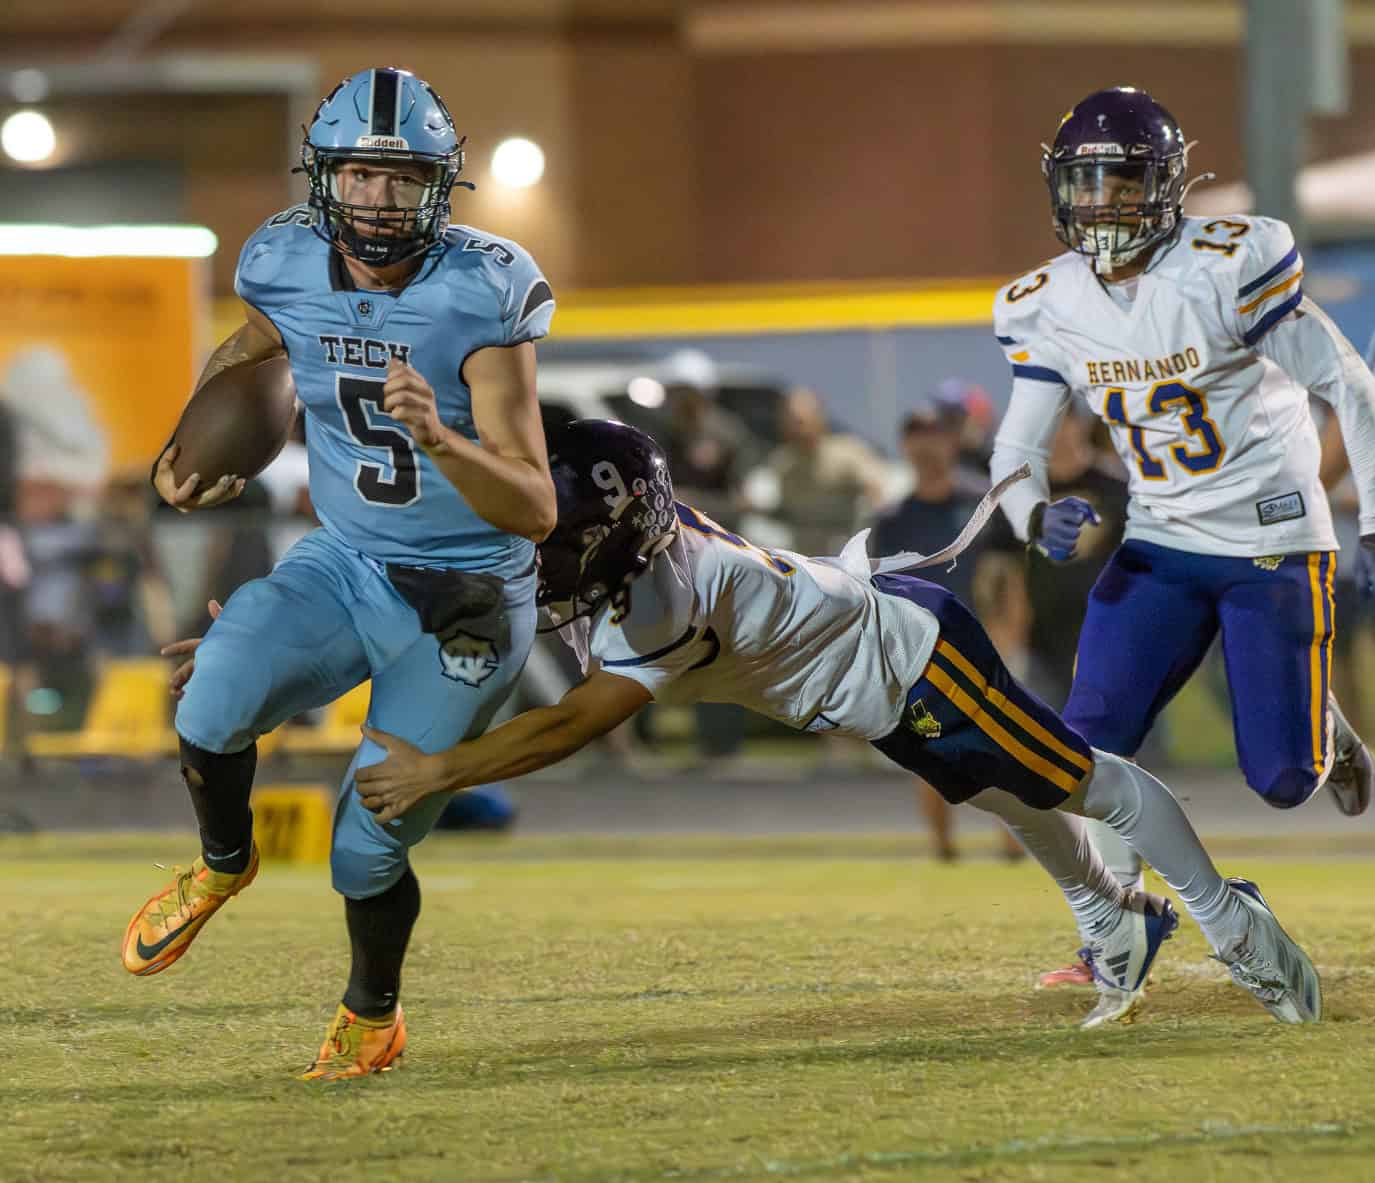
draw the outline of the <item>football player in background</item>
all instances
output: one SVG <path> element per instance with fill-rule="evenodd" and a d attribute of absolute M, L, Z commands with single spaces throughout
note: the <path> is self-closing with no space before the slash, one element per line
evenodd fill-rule
<path fill-rule="evenodd" d="M 1319 440 L 1308 406 L 1309 392 L 1334 406 L 1360 493 L 1361 564 L 1375 568 L 1375 378 L 1329 319 L 1302 291 L 1303 263 L 1288 225 L 1263 216 L 1183 217 L 1189 145 L 1171 114 L 1142 91 L 1122 86 L 1090 95 L 1065 116 L 1042 159 L 1055 231 L 1068 250 L 997 293 L 994 328 L 1013 369 L 1013 389 L 990 464 L 995 481 L 1029 461 L 1033 478 L 1010 490 L 1002 505 L 1016 534 L 1054 560 L 1069 559 L 1093 508 L 1075 496 L 1049 501 L 1045 459 L 1056 425 L 1073 397 L 1105 420 L 1129 474 L 1130 505 L 1124 540 L 1092 589 L 1064 720 L 1096 748 L 1129 759 L 1221 632 L 1239 764 L 1249 786 L 1277 809 L 1299 806 L 1326 784 L 1343 814 L 1364 812 L 1375 776 L 1369 753 L 1343 717 L 1329 688 L 1336 539 L 1319 475 Z M 1092 831 L 1107 864 L 1125 887 L 1140 886 L 1141 858 L 1101 826 Z"/>
<path fill-rule="evenodd" d="M 554 307 L 551 289 L 528 254 L 515 243 L 450 222 L 449 198 L 463 164 L 462 141 L 442 100 L 426 83 L 404 70 L 379 67 L 346 78 L 319 104 L 301 149 L 311 200 L 273 216 L 244 244 L 235 289 L 248 307 L 247 320 L 211 357 L 200 383 L 232 365 L 286 352 L 306 419 L 311 501 L 322 525 L 295 544 L 268 577 L 245 585 L 229 599 L 199 648 L 199 674 L 177 706 L 181 767 L 200 826 L 202 854 L 133 915 L 123 946 L 124 966 L 139 976 L 158 973 L 180 957 L 215 910 L 251 883 L 259 870 L 249 805 L 258 737 L 294 715 L 324 705 L 371 677 L 370 721 L 430 751 L 483 732 L 520 673 L 535 632 L 534 546 L 555 524 L 555 501 L 535 391 L 535 340 L 546 335 Z M 384 1070 L 403 1052 L 407 1031 L 398 998 L 402 960 L 421 902 L 407 851 L 427 833 L 446 804 L 438 795 L 404 817 L 380 823 L 352 791 L 354 773 L 385 754 L 365 739 L 345 775 L 333 831 L 331 877 L 344 902 L 353 960 L 341 1003 L 307 1078 L 340 1079 Z M 194 476 L 177 486 L 171 447 L 156 466 L 155 485 L 164 500 L 184 510 L 211 508 L 243 487 L 232 475 L 203 490 Z"/>
<path fill-rule="evenodd" d="M 436 753 L 369 727 L 368 737 L 389 749 L 388 759 L 359 771 L 356 793 L 384 826 L 427 807 L 432 795 L 541 769 L 572 754 L 649 703 L 733 702 L 796 728 L 859 736 L 955 802 L 968 801 L 1001 817 L 1062 888 L 1079 923 L 1100 996 L 1083 1027 L 1131 1018 L 1156 951 L 1178 923 L 1168 900 L 1119 885 L 1085 839 L 1081 815 L 1104 821 L 1143 854 L 1181 897 L 1233 978 L 1283 1022 L 1312 1022 L 1322 1015 L 1319 979 L 1305 955 L 1283 931 L 1253 882 L 1220 878 L 1170 791 L 1142 768 L 1090 745 L 1009 675 L 983 628 L 953 594 L 938 585 L 900 573 L 924 556 L 909 554 L 874 563 L 863 554 L 864 532 L 835 560 L 762 550 L 675 499 L 666 460 L 651 438 L 621 423 L 586 419 L 568 424 L 550 439 L 551 468 L 558 498 L 558 526 L 539 548 L 539 600 L 580 658 L 588 677 L 555 705 L 529 711 L 469 742 Z"/>

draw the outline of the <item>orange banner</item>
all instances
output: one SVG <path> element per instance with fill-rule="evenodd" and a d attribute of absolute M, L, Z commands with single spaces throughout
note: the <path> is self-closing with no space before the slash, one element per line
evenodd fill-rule
<path fill-rule="evenodd" d="M 0 256 L 0 397 L 8 403 L 20 426 L 21 469 L 35 475 L 95 484 L 109 474 L 149 464 L 170 435 L 203 360 L 208 276 L 205 258 L 97 257 L 33 256 Z"/>

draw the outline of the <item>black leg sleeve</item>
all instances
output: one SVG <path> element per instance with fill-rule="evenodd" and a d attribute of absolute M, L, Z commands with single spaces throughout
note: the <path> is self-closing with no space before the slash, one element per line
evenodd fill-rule
<path fill-rule="evenodd" d="M 400 987 L 401 969 L 410 935 L 420 911 L 421 895 L 418 881 L 412 869 L 408 866 L 406 872 L 394 885 L 379 895 L 363 900 L 345 898 L 346 916 L 352 951 L 351 974 L 342 1003 L 361 1018 L 377 1019 L 389 1015 L 396 1006 Z"/>
<path fill-rule="evenodd" d="M 249 800 L 256 768 L 256 743 L 237 753 L 223 754 L 209 752 L 180 739 L 181 774 L 190 794 L 200 829 L 203 856 L 211 870 L 235 873 L 245 870 L 250 860 L 253 820 Z"/>

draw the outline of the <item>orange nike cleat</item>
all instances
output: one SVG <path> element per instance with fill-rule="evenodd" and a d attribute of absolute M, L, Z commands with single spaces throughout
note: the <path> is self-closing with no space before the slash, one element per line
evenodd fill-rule
<path fill-rule="evenodd" d="M 332 1081 L 357 1078 L 388 1071 L 397 1066 L 406 1046 L 407 1036 L 403 1012 L 399 1004 L 390 1017 L 379 1019 L 362 1019 L 341 1003 L 331 1024 L 315 1061 L 299 1079 Z"/>
<path fill-rule="evenodd" d="M 125 969 L 138 976 L 148 976 L 161 972 L 182 956 L 202 927 L 221 906 L 252 883 L 259 869 L 258 847 L 254 843 L 248 867 L 241 873 L 215 872 L 208 867 L 199 855 L 188 870 L 174 869 L 174 881 L 147 901 L 133 916 L 126 931 L 122 948 L 122 959 Z"/>

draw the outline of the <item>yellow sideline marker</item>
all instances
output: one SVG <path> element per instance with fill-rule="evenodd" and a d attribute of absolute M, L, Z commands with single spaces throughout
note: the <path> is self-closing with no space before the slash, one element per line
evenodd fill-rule
<path fill-rule="evenodd" d="M 277 861 L 312 863 L 324 863 L 329 859 L 335 795 L 323 784 L 267 785 L 254 789 L 251 800 L 254 816 L 254 834 L 262 858 Z"/>

